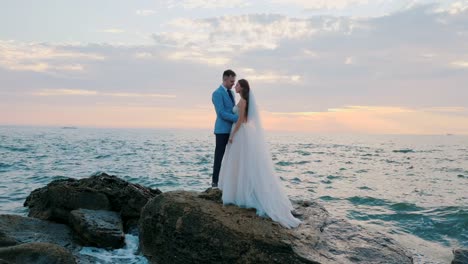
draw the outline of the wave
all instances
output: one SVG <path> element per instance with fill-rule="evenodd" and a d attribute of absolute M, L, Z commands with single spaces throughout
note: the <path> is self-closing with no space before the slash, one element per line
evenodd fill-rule
<path fill-rule="evenodd" d="M 333 182 L 330 180 L 321 180 L 321 183 L 326 184 L 330 184 Z"/>
<path fill-rule="evenodd" d="M 103 159 L 111 157 L 111 155 L 109 154 L 102 154 L 104 155 L 99 155 L 94 158 L 96 159 Z"/>
<path fill-rule="evenodd" d="M 7 146 L 1 146 L 0 144 L 0 149 L 4 149 L 8 151 L 17 152 L 27 152 L 31 150 L 31 148 L 27 147 L 23 147 Z"/>
<path fill-rule="evenodd" d="M 369 171 L 365 169 L 361 169 L 361 170 L 356 171 L 356 173 L 366 173 Z"/>
<path fill-rule="evenodd" d="M 297 153 L 303 156 L 309 156 L 312 154 L 310 153 L 311 152 L 300 150 L 294 152 Z"/>
<path fill-rule="evenodd" d="M 340 179 L 343 177 L 341 176 L 334 175 L 330 175 L 326 177 L 328 178 L 327 179 L 333 180 L 334 179 Z"/>
<path fill-rule="evenodd" d="M 10 164 L 0 162 L 0 169 L 2 169 L 9 168 L 13 166 L 14 165 Z"/>
<path fill-rule="evenodd" d="M 394 225 L 398 227 L 405 232 L 415 235 L 426 240 L 441 243 L 447 247 L 451 246 L 452 240 L 456 240 L 464 247 L 468 246 L 468 216 L 468 210 L 459 208 L 439 208 L 439 209 L 415 212 L 413 211 L 399 211 L 392 213 L 384 213 L 374 214 L 361 211 L 351 210 L 348 215 L 349 218 L 357 220 L 370 221 L 380 220 L 386 222 L 394 222 Z"/>
<path fill-rule="evenodd" d="M 316 152 L 312 152 L 310 153 L 322 155 L 327 153 L 322 151 L 318 151 Z"/>
<path fill-rule="evenodd" d="M 323 196 L 319 197 L 320 200 L 327 201 L 335 201 L 340 200 L 342 199 L 330 196 Z"/>
<path fill-rule="evenodd" d="M 416 152 L 412 149 L 402 149 L 398 150 L 393 150 L 394 153 L 412 153 Z"/>
<path fill-rule="evenodd" d="M 296 177 L 290 180 L 291 184 L 292 183 L 298 184 L 302 182 L 302 180 L 300 178 Z"/>
<path fill-rule="evenodd" d="M 463 168 L 457 168 L 443 167 L 439 167 L 441 168 L 436 168 L 433 170 L 437 171 L 453 173 L 466 174 L 468 174 L 468 170 L 466 170 Z"/>
<path fill-rule="evenodd" d="M 277 162 L 276 165 L 281 166 L 286 166 L 297 165 L 301 165 L 310 163 L 310 161 L 303 161 L 295 162 L 279 161 L 281 162 Z"/>
<path fill-rule="evenodd" d="M 204 157 L 198 158 L 197 157 L 198 161 L 195 162 L 194 165 L 198 166 L 203 165 L 211 164 L 212 160 L 211 158 Z"/>
<path fill-rule="evenodd" d="M 367 196 L 365 197 L 358 196 L 354 196 L 346 199 L 347 200 L 353 204 L 356 205 L 360 205 L 379 206 L 384 206 L 390 203 L 389 202 L 389 201 L 382 199 Z"/>
<path fill-rule="evenodd" d="M 102 262 L 104 263 L 108 263 L 125 264 L 129 263 L 136 264 L 145 264 L 149 263 L 147 259 L 143 256 L 138 254 L 138 244 L 139 246 L 138 236 L 127 234 L 125 236 L 125 245 L 122 249 L 108 250 L 102 248 L 88 247 L 83 247 L 79 253 L 90 257 L 94 259 L 98 263 Z"/>
<path fill-rule="evenodd" d="M 464 247 L 468 247 L 468 207 L 450 206 L 446 207 L 424 208 L 411 203 L 393 203 L 383 199 L 368 197 L 360 197 L 356 196 L 345 199 L 356 205 L 366 205 L 370 206 L 381 207 L 381 209 L 371 210 L 366 209 L 364 210 L 353 209 L 348 211 L 347 217 L 354 220 L 366 221 L 375 224 L 380 222 L 384 223 L 393 222 L 393 224 L 404 232 L 412 234 L 429 241 L 436 241 L 450 247 L 454 239 Z"/>

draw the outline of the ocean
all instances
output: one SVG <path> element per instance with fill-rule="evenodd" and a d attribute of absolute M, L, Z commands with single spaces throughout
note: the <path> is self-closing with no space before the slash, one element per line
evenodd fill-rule
<path fill-rule="evenodd" d="M 319 199 L 330 213 L 372 230 L 379 231 L 395 239 L 412 252 L 416 263 L 449 263 L 452 258 L 451 248 L 468 247 L 468 136 L 448 135 L 421 136 L 409 135 L 327 135 L 296 133 L 267 132 L 267 138 L 277 173 L 280 177 L 291 200 Z M 215 140 L 211 130 L 110 129 L 98 128 L 0 126 L 0 214 L 10 214 L 27 215 L 27 208 L 23 208 L 23 202 L 32 190 L 44 186 L 53 180 L 65 177 L 84 178 L 99 172 L 115 175 L 130 182 L 158 189 L 164 192 L 178 189 L 202 191 L 210 186 Z M 83 249 L 83 253 L 97 256 L 104 263 L 146 263 L 146 258 L 136 255 L 139 239 L 127 235 L 128 246 L 123 250 L 110 251 L 88 248 Z"/>

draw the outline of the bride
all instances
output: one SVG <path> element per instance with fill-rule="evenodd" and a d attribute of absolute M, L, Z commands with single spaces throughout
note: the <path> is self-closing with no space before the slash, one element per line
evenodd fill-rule
<path fill-rule="evenodd" d="M 301 222 L 292 215 L 293 207 L 282 186 L 279 177 L 275 175 L 270 153 L 265 140 L 258 109 L 253 95 L 250 89 L 249 83 L 244 79 L 240 79 L 235 87 L 236 93 L 240 94 L 241 98 L 238 104 L 234 107 L 233 112 L 238 113 L 239 118 L 233 127 L 222 163 L 220 171 L 220 179 L 219 188 L 223 190 L 222 199 L 224 204 L 233 204 L 247 208 L 255 208 L 259 216 L 267 216 L 279 223 L 283 226 L 289 228 L 297 227 Z"/>

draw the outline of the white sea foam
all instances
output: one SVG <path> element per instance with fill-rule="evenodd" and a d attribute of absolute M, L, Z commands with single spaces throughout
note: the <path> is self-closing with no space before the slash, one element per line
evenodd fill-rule
<path fill-rule="evenodd" d="M 137 235 L 126 234 L 125 239 L 125 246 L 120 249 L 110 250 L 106 250 L 101 248 L 89 247 L 83 247 L 79 254 L 89 256 L 96 260 L 96 264 L 149 264 L 148 260 L 143 256 L 138 254 L 139 240 Z"/>

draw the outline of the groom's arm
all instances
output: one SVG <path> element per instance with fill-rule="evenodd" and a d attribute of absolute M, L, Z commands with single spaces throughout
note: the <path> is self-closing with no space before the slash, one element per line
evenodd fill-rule
<path fill-rule="evenodd" d="M 232 113 L 232 111 L 229 112 L 224 109 L 223 104 L 222 96 L 220 93 L 216 92 L 214 92 L 212 96 L 212 101 L 214 105 L 215 109 L 216 112 L 218 116 L 227 121 L 229 121 L 233 123 L 237 122 L 238 118 L 238 115 Z"/>

